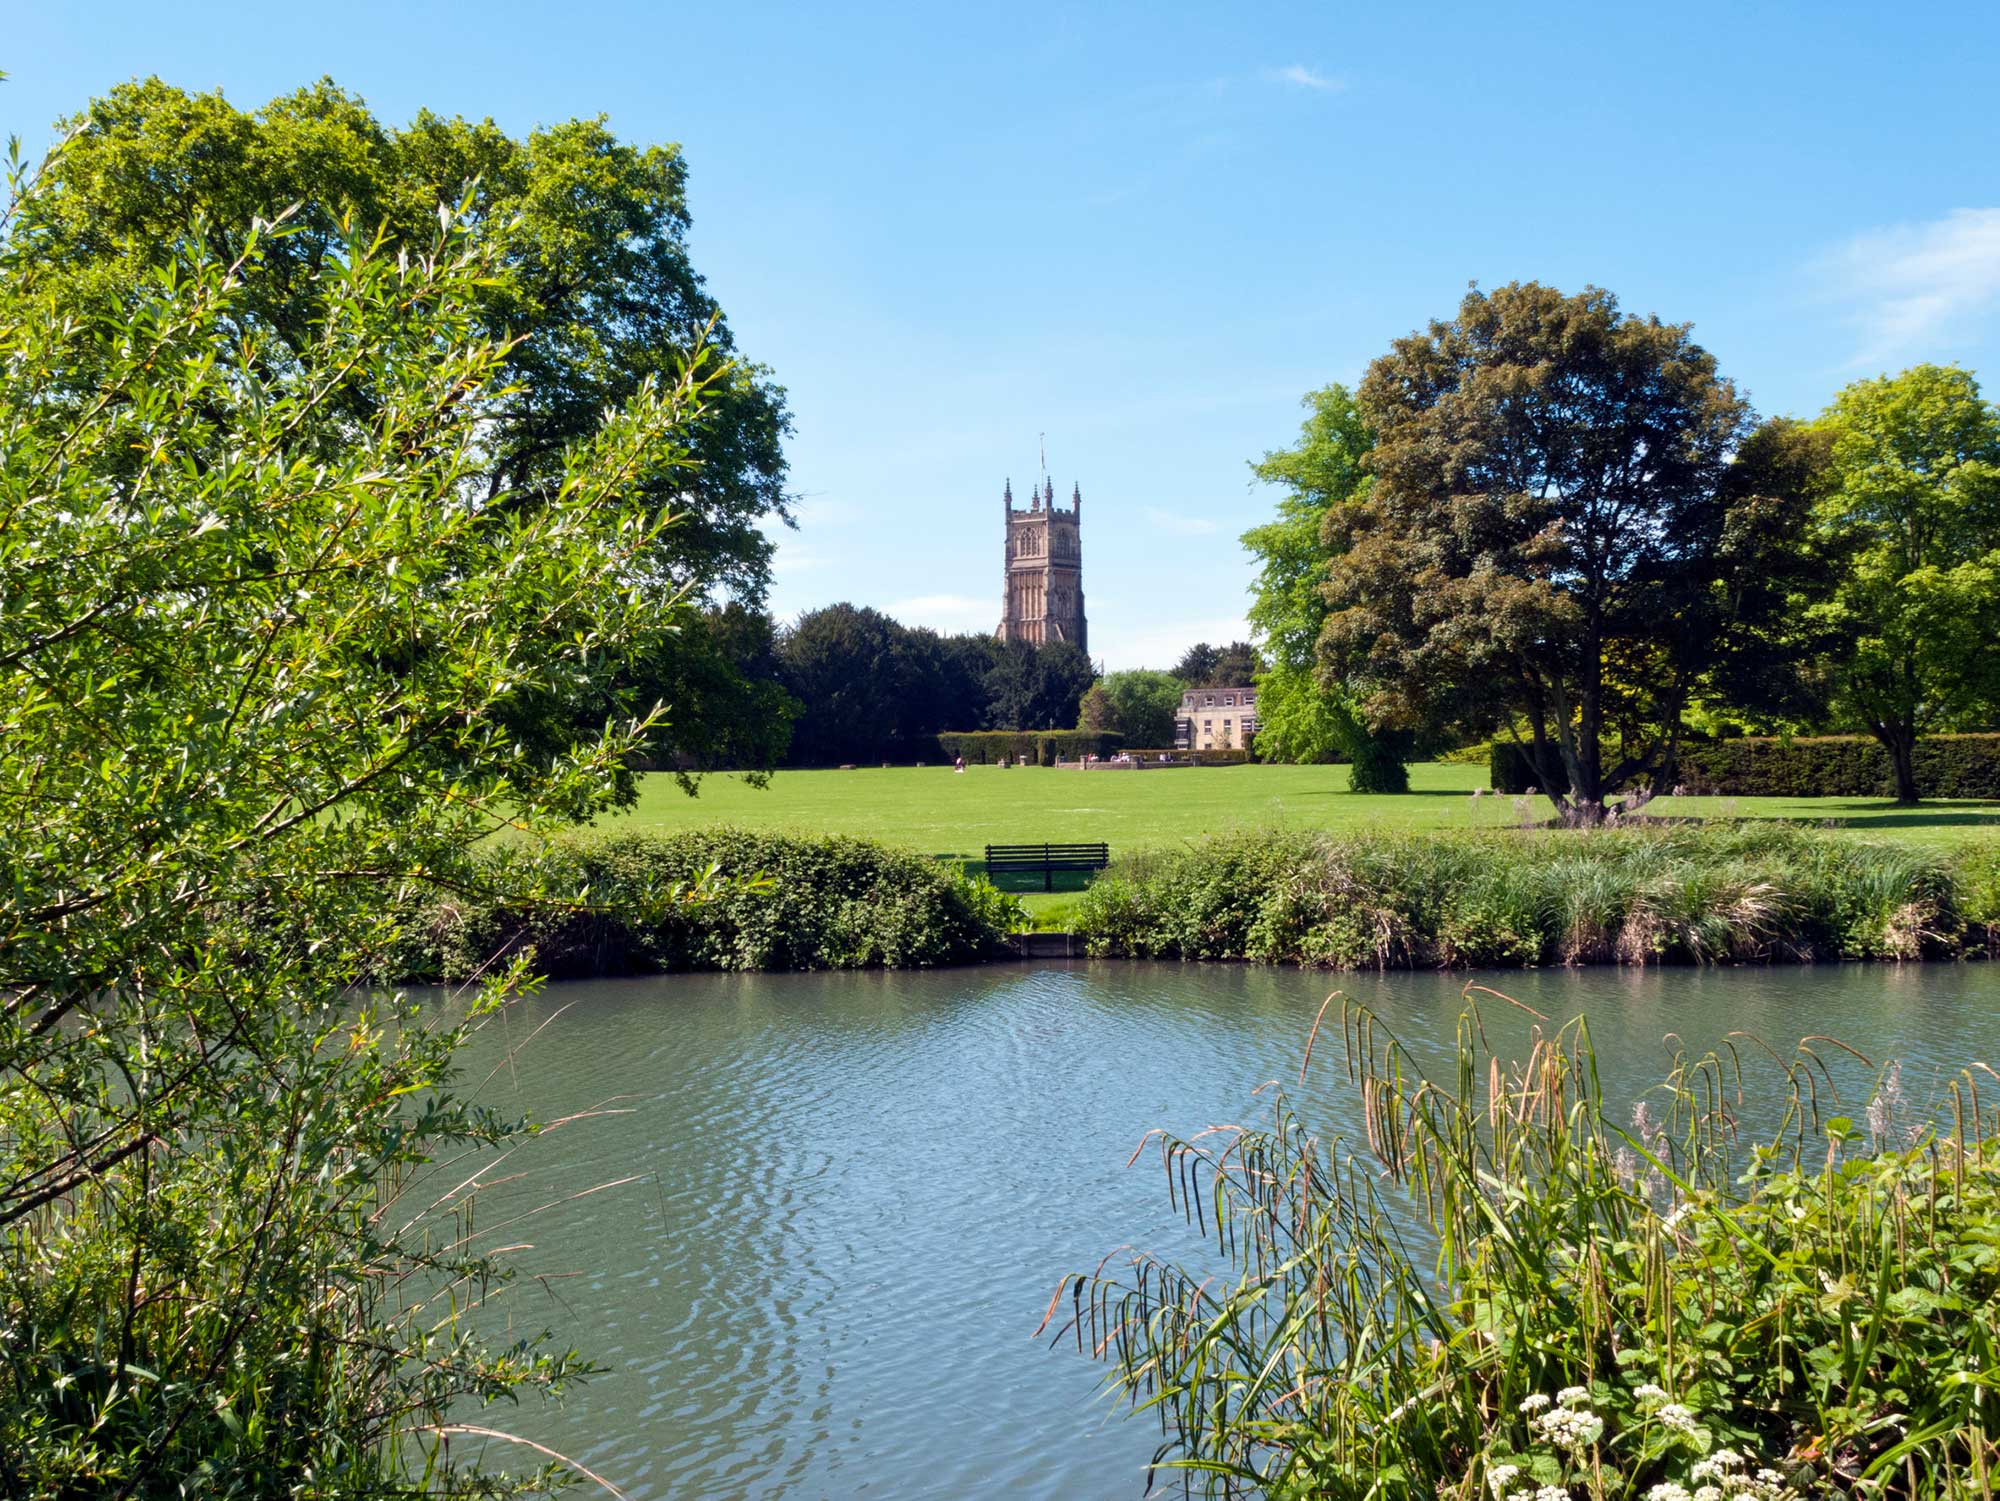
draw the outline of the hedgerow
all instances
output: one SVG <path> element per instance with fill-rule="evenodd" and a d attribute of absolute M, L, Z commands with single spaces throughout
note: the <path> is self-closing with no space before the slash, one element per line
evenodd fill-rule
<path fill-rule="evenodd" d="M 936 738 L 946 758 L 962 757 L 970 764 L 994 764 L 1004 757 L 1014 763 L 1030 762 L 1050 767 L 1057 759 L 1076 760 L 1087 754 L 1102 757 L 1117 754 L 1123 743 L 1123 736 L 1116 732 L 1072 730 L 1068 731 L 1006 731 L 944 732 Z"/>
<path fill-rule="evenodd" d="M 1677 782 L 1691 791 L 1736 796 L 1875 798 L 1894 796 L 1893 769 L 1881 743 L 1868 736 L 1790 737 L 1748 737 L 1690 742 L 1679 748 Z M 1923 737 L 1916 744 L 1913 760 L 1920 796 L 1934 799 L 2000 799 L 2000 734 L 1955 734 Z M 1494 741 L 1487 759 L 1493 790 L 1518 795 L 1541 780 L 1525 753 L 1511 741 Z"/>

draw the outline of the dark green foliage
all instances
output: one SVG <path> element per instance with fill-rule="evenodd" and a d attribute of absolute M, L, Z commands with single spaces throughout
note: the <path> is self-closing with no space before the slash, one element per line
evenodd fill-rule
<path fill-rule="evenodd" d="M 1357 735 L 1351 743 L 1351 765 L 1349 790 L 1356 793 L 1399 794 L 1409 791 L 1408 756 L 1410 736 L 1407 732 L 1391 730 L 1374 734 Z"/>
<path fill-rule="evenodd" d="M 1895 797 L 1895 773 L 1888 754 L 1878 740 L 1865 736 L 1745 737 L 1687 743 L 1679 749 L 1679 778 L 1689 791 L 1730 796 L 1885 798 Z M 1943 799 L 2000 799 L 2000 733 L 1926 736 L 1916 742 L 1912 757 L 1921 796 Z M 1497 739 L 1489 750 L 1490 785 L 1496 793 L 1519 794 L 1537 783 L 1533 766 L 1512 742 Z"/>
<path fill-rule="evenodd" d="M 992 666 L 985 679 L 986 707 L 983 723 L 988 728 L 1004 730 L 1069 730 L 1077 724 L 1081 698 L 1095 681 L 1095 672 L 1086 654 L 1072 642 L 1054 642 L 1039 646 L 1025 641 L 995 642 Z M 948 724 L 938 724 L 938 731 L 954 728 Z"/>
<path fill-rule="evenodd" d="M 1833 797 L 1895 797 L 1895 770 L 1882 744 L 1870 736 L 1778 738 L 1749 737 L 1696 743 L 1681 749 L 1682 780 L 1691 788 L 1739 796 Z M 1918 791 L 1925 799 L 2000 799 L 2000 734 L 1951 734 L 1922 737 L 1913 744 L 1912 760 Z"/>
<path fill-rule="evenodd" d="M 1561 963 L 1709 962 L 1922 957 L 1984 950 L 1994 942 L 1994 877 L 1989 866 L 1958 866 L 1929 851 L 1763 826 L 1601 831 L 1582 839 L 1563 831 L 1354 838 L 1312 833 L 1230 835 L 1124 861 L 1092 886 L 1080 901 L 1073 925 L 1097 955 L 1290 962 L 1339 968 L 1524 967 Z"/>
<path fill-rule="evenodd" d="M 1002 731 L 1070 731 L 1078 722 L 1080 701 L 1096 676 L 1087 657 L 1070 642 L 1039 646 L 981 635 L 942 636 L 928 629 L 907 627 L 876 610 L 841 603 L 806 612 L 778 640 L 776 652 L 784 687 L 800 706 L 789 757 L 792 765 L 819 766 L 928 759 L 940 733 L 985 728 Z"/>
<path fill-rule="evenodd" d="M 1350 686 L 1370 726 L 1420 729 L 1516 712 L 1530 725 L 1541 785 L 1553 786 L 1559 763 L 1567 781 L 1557 804 L 1566 820 L 1589 825 L 1606 817 L 1606 795 L 1661 764 L 1699 674 L 1699 645 L 1713 641 L 1729 575 L 1755 565 L 1753 556 L 1724 547 L 1743 498 L 1725 484 L 1733 454 L 1751 433 L 1749 408 L 1684 326 L 1622 315 L 1612 295 L 1594 287 L 1569 298 L 1537 283 L 1515 283 L 1466 295 L 1455 318 L 1399 340 L 1370 366 L 1358 392 L 1359 412 L 1375 433 L 1367 495 L 1327 513 L 1329 615 L 1321 635 L 1321 665 Z M 1598 751 L 1625 723 L 1640 732 L 1628 757 L 1606 765 Z"/>
<path fill-rule="evenodd" d="M 1004 757 L 1017 765 L 1025 762 L 1053 766 L 1057 758 L 1075 760 L 1087 755 L 1106 757 L 1119 753 L 1124 737 L 1119 732 L 1075 730 L 1036 732 L 999 730 L 976 732 L 950 732 L 938 735 L 937 742 L 947 760 L 962 756 L 968 764 L 995 764 Z"/>
<path fill-rule="evenodd" d="M 400 978 L 456 979 L 484 971 L 496 958 L 530 951 L 536 971 L 557 978 L 640 972 L 702 970 L 796 970 L 932 966 L 1000 957 L 1009 933 L 1027 925 L 1018 901 L 949 864 L 913 852 L 845 836 L 812 837 L 718 829 L 664 835 L 636 833 L 581 837 L 556 846 L 552 863 L 563 887 L 587 892 L 586 905 L 490 903 L 456 897 L 436 900 L 406 925 L 410 944 L 393 957 Z M 662 899 L 662 894 L 699 881 L 714 889 L 715 899 L 696 905 Z"/>
<path fill-rule="evenodd" d="M 1220 648 L 1203 641 L 1187 649 L 1171 671 L 1171 675 L 1188 687 L 1232 687 L 1250 685 L 1267 666 L 1264 656 L 1253 643 L 1238 640 Z"/>

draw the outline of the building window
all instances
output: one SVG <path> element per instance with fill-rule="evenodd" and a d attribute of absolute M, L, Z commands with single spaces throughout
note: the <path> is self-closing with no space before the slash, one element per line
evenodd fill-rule
<path fill-rule="evenodd" d="M 1225 706 L 1233 706 L 1235 702 L 1235 695 L 1224 695 L 1222 701 Z"/>
<path fill-rule="evenodd" d="M 1205 706 L 1213 707 L 1216 701 L 1215 695 L 1211 694 L 1205 697 L 1204 702 Z"/>

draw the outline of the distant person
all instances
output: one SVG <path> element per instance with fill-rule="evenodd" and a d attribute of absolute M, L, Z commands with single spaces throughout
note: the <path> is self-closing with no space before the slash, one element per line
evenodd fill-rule
<path fill-rule="evenodd" d="M 965 766 L 962 754 L 955 758 L 955 764 L 954 769 L 957 774 L 964 774 Z"/>

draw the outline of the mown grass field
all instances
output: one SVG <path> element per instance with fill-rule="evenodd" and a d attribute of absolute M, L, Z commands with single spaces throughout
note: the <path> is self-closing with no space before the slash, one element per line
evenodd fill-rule
<path fill-rule="evenodd" d="M 903 844 L 940 858 L 977 862 L 986 844 L 1059 840 L 1108 841 L 1114 857 L 1244 828 L 1413 831 L 1508 828 L 1546 819 L 1553 813 L 1548 800 L 1471 795 L 1487 783 L 1484 765 L 1423 764 L 1412 768 L 1412 792 L 1398 796 L 1350 794 L 1345 766 L 1256 766 L 1139 771 L 1077 771 L 1031 768 L 970 767 L 961 776 L 947 766 L 780 771 L 763 790 L 725 773 L 704 778 L 698 796 L 689 798 L 668 775 L 646 776 L 638 806 L 604 826 L 674 829 L 719 825 L 860 835 Z M 1685 798 L 1656 801 L 1649 812 L 1695 818 L 1779 819 L 1949 847 L 1968 840 L 2000 838 L 2000 802 L 1939 802 L 1911 810 L 1880 799 Z M 1058 878 L 1058 885 L 1074 892 L 1082 880 Z M 1024 892 L 1039 881 L 1005 883 Z"/>

